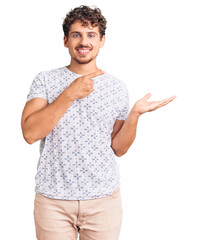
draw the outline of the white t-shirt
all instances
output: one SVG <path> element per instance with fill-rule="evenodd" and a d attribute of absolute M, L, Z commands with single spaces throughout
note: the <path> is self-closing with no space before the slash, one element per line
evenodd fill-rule
<path fill-rule="evenodd" d="M 44 138 L 40 140 L 40 155 L 37 167 L 37 173 L 35 177 L 36 186 L 34 191 L 50 198 L 68 200 L 84 200 L 105 197 L 111 194 L 120 184 L 119 166 L 115 159 L 115 155 L 111 146 L 111 135 L 116 119 L 122 120 L 126 120 L 129 112 L 129 96 L 126 84 L 108 73 L 106 73 L 97 77 L 93 78 L 94 90 L 92 93 L 85 97 L 74 101 L 58 122 L 52 131 Z M 29 93 L 27 96 L 27 101 L 37 97 L 43 98 L 48 100 L 48 104 L 52 103 L 73 81 L 81 75 L 74 73 L 64 66 L 63 67 L 41 72 L 36 75 L 31 85 Z"/>

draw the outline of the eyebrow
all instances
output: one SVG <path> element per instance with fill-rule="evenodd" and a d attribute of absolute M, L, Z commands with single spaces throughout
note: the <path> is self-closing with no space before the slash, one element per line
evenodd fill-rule
<path fill-rule="evenodd" d="M 91 31 L 86 33 L 90 34 L 90 33 L 98 35 L 98 33 Z M 76 31 L 74 31 L 69 34 L 77 33 L 80 34 L 80 32 Z"/>

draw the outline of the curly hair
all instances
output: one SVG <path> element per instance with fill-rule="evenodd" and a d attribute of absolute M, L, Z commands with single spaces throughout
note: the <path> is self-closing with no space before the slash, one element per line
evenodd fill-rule
<path fill-rule="evenodd" d="M 74 22 L 78 20 L 78 21 L 82 22 L 82 26 L 88 26 L 90 23 L 92 27 L 99 27 L 99 30 L 101 38 L 105 35 L 106 26 L 107 22 L 105 18 L 101 13 L 101 11 L 100 9 L 95 7 L 93 8 L 83 5 L 80 6 L 70 10 L 70 12 L 68 12 L 64 20 L 62 25 L 64 33 L 64 35 L 68 38 L 70 27 Z"/>

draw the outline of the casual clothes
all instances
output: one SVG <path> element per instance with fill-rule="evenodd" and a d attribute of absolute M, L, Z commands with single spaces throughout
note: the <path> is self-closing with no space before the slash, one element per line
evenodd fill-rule
<path fill-rule="evenodd" d="M 115 155 L 111 146 L 111 135 L 116 119 L 122 120 L 126 120 L 129 112 L 129 96 L 126 84 L 112 75 L 107 73 L 93 78 L 94 87 L 94 91 L 86 97 L 75 100 L 64 114 L 52 131 L 44 138 L 40 140 L 40 155 L 37 167 L 37 173 L 35 177 L 36 185 L 35 192 L 50 198 L 66 200 L 84 200 L 100 198 L 108 196 L 118 187 L 120 187 L 120 181 L 119 166 L 115 159 Z M 76 78 L 82 76 L 71 71 L 65 66 L 63 67 L 41 72 L 36 75 L 33 81 L 26 101 L 38 97 L 48 100 L 48 104 L 52 103 Z"/>
<path fill-rule="evenodd" d="M 35 224 L 36 236 L 38 240 L 55 240 L 60 239 L 77 240 L 78 231 L 80 235 L 80 239 L 114 240 L 118 240 L 121 227 L 123 213 L 122 202 L 119 188 L 117 188 L 111 195 L 103 198 L 87 200 L 69 200 L 51 199 L 44 196 L 40 194 L 35 193 L 34 208 L 34 218 Z"/>

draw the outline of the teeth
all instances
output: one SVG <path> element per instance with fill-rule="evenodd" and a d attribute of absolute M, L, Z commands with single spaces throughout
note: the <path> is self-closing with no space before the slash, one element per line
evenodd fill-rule
<path fill-rule="evenodd" d="M 80 52 L 84 53 L 89 52 L 89 50 L 77 50 Z"/>

